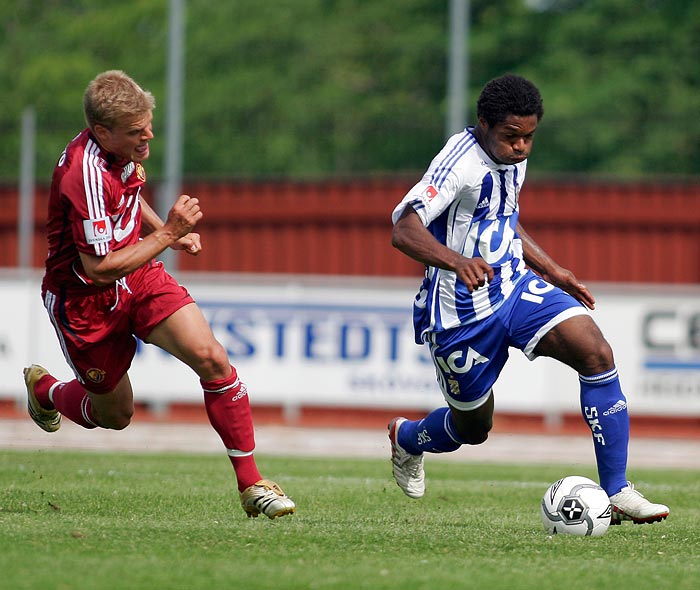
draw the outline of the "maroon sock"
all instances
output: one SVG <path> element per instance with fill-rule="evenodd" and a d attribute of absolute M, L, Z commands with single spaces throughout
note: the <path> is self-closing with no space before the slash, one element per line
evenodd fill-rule
<path fill-rule="evenodd" d="M 76 379 L 69 382 L 59 382 L 52 388 L 51 395 L 54 407 L 65 417 L 85 428 L 92 429 L 98 426 L 92 414 L 91 402 L 84 388 Z"/>
<path fill-rule="evenodd" d="M 59 381 L 50 374 L 44 374 L 36 383 L 34 387 L 34 394 L 41 407 L 48 410 L 52 410 L 56 408 L 51 400 L 49 394 L 51 387 Z"/>
<path fill-rule="evenodd" d="M 208 382 L 200 381 L 203 389 L 206 410 L 211 424 L 220 437 L 225 446 L 235 472 L 239 492 L 263 479 L 255 463 L 253 455 L 255 444 L 252 417 L 246 387 L 238 378 L 236 370 L 232 366 L 232 373 L 228 378 Z"/>

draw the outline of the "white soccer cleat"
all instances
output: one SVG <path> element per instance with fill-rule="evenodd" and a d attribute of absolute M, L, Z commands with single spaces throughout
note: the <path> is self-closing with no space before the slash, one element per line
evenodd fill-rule
<path fill-rule="evenodd" d="M 419 455 L 413 455 L 404 450 L 398 443 L 398 432 L 402 424 L 408 420 L 402 417 L 392 419 L 388 426 L 389 433 L 388 435 L 391 442 L 392 455 L 393 475 L 397 484 L 407 496 L 415 499 L 420 498 L 425 494 L 425 488 L 424 457 L 422 453 Z"/>
<path fill-rule="evenodd" d="M 641 493 L 634 489 L 634 485 L 630 482 L 626 482 L 629 484 L 619 492 L 610 497 L 612 508 L 611 524 L 616 525 L 625 520 L 630 520 L 636 524 L 650 523 L 659 522 L 665 519 L 669 513 L 669 508 L 662 504 L 657 504 L 649 502 Z"/>
<path fill-rule="evenodd" d="M 287 496 L 277 484 L 271 480 L 263 479 L 245 489 L 240 495 L 241 504 L 248 517 L 256 517 L 261 513 L 271 519 L 295 513 L 295 504 L 293 500 Z"/>
<path fill-rule="evenodd" d="M 39 365 L 34 364 L 24 369 L 23 373 L 27 392 L 27 402 L 28 412 L 33 421 L 41 428 L 47 432 L 55 432 L 60 428 L 61 422 L 61 414 L 56 410 L 48 410 L 43 408 L 36 397 L 35 392 L 36 383 L 44 376 L 49 374 L 47 370 Z"/>

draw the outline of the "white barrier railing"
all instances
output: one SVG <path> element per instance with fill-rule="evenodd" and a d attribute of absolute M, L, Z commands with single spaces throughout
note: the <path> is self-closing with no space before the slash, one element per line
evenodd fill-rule
<path fill-rule="evenodd" d="M 218 339 L 223 343 L 243 380 L 248 384 L 252 403 L 281 405 L 290 408 L 305 406 L 429 409 L 443 404 L 427 351 L 413 343 L 411 306 L 419 280 L 259 275 L 224 275 L 178 274 L 178 279 L 190 290 L 207 317 Z M 631 408 L 637 414 L 673 416 L 700 416 L 700 287 L 639 286 L 599 284 L 590 286 L 598 302 L 593 315 L 613 347 L 623 386 Z M 3 304 L 0 313 L 0 398 L 24 398 L 21 367 L 37 361 L 62 380 L 72 378 L 40 300 L 40 274 L 8 270 L 0 272 L 0 292 Z M 573 371 L 550 359 L 527 360 L 515 349 L 495 389 L 498 411 L 556 416 L 579 411 L 577 376 Z M 130 373 L 137 401 L 156 404 L 202 400 L 197 376 L 188 368 L 153 346 L 141 343 Z"/>

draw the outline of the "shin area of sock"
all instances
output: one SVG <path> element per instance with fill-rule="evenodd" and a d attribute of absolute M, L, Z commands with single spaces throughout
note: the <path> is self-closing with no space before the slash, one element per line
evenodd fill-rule
<path fill-rule="evenodd" d="M 255 462 L 253 455 L 255 444 L 252 416 L 246 386 L 239 379 L 234 368 L 231 375 L 225 379 L 201 383 L 204 393 L 205 406 L 210 423 L 221 439 L 227 451 L 236 475 L 239 490 L 243 490 L 253 484 L 262 479 Z"/>
<path fill-rule="evenodd" d="M 55 409 L 59 411 L 62 416 L 83 427 L 89 429 L 96 428 L 98 425 L 93 415 L 91 401 L 82 385 L 76 380 L 58 383 L 52 390 L 51 395 Z"/>

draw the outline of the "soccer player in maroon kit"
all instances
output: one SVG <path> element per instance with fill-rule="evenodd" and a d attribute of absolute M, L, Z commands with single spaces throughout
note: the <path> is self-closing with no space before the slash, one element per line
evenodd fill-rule
<path fill-rule="evenodd" d="M 223 441 L 234 469 L 243 509 L 250 518 L 263 514 L 271 518 L 294 513 L 296 504 L 274 482 L 262 478 L 253 459 L 254 431 L 246 388 L 231 365 L 224 347 L 216 340 L 205 317 L 188 292 L 173 279 L 155 257 L 170 247 L 196 256 L 201 249 L 200 235 L 192 231 L 203 215 L 197 198 L 180 195 L 163 222 L 140 196 L 146 177 L 142 163 L 149 155 L 155 99 L 124 72 L 112 70 L 96 76 L 84 93 L 84 112 L 88 127 L 69 143 L 54 169 L 48 210 L 48 254 L 41 295 L 65 357 L 77 378 L 61 383 L 38 364 L 24 369 L 30 417 L 46 432 L 58 431 L 62 416 L 86 428 L 122 429 L 128 427 L 134 411 L 133 392 L 128 373 L 136 348 L 136 337 L 162 348 L 192 368 L 199 377 L 209 420 Z"/>

